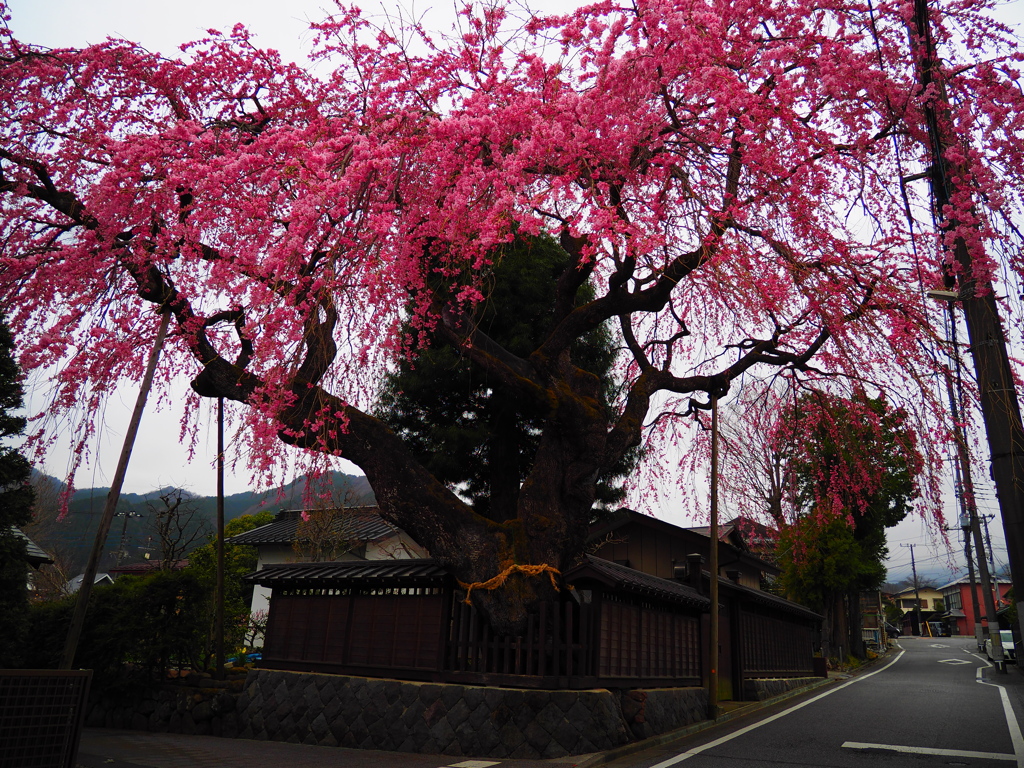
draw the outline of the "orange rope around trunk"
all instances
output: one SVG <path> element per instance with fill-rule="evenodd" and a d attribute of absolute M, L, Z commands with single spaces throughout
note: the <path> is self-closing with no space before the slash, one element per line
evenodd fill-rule
<path fill-rule="evenodd" d="M 480 589 L 491 590 L 499 588 L 513 572 L 520 572 L 529 575 L 537 576 L 543 573 L 547 573 L 556 592 L 559 588 L 556 581 L 555 576 L 560 574 L 559 570 L 547 564 L 527 565 L 511 564 L 502 572 L 486 581 L 469 584 L 458 581 L 459 586 L 466 590 L 466 597 L 463 602 L 470 604 L 470 596 L 473 589 Z"/>

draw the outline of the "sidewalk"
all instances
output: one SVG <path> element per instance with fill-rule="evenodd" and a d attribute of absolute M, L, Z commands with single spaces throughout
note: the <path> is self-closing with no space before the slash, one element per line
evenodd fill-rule
<path fill-rule="evenodd" d="M 328 766 L 350 768 L 518 768 L 571 768 L 582 765 L 593 757 L 585 755 L 547 760 L 526 760 L 483 758 L 473 758 L 353 749 L 205 736 L 108 729 L 87 728 L 83 731 L 77 763 L 78 768 L 234 768 L 320 768 Z"/>

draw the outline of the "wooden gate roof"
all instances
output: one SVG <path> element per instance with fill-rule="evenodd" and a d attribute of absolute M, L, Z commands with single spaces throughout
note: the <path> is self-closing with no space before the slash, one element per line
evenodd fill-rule
<path fill-rule="evenodd" d="M 385 560 L 370 560 L 268 564 L 262 569 L 245 577 L 249 582 L 269 587 L 401 586 L 443 586 L 455 581 L 448 573 L 431 559 L 391 559 Z"/>
<path fill-rule="evenodd" d="M 583 562 L 566 573 L 566 580 L 571 583 L 579 583 L 587 581 L 595 581 L 616 592 L 632 594 L 643 598 L 660 600 L 671 603 L 686 605 L 703 611 L 710 609 L 710 600 L 688 585 L 681 582 L 663 579 L 592 555 L 585 555 Z"/>

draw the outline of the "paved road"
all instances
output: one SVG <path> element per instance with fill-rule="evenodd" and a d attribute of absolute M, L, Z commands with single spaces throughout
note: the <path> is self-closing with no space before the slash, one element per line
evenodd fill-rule
<path fill-rule="evenodd" d="M 686 768 L 777 768 L 781 766 L 815 766 L 821 768 L 870 768 L 952 766 L 1024 766 L 1024 745 L 1017 719 L 1024 723 L 1024 712 L 1013 713 L 1024 704 L 1024 679 L 1017 670 L 1001 675 L 976 653 L 976 644 L 970 639 L 904 638 L 898 655 L 877 669 L 789 704 L 744 719 L 726 729 L 698 735 L 683 743 L 658 748 L 610 763 L 617 768 L 664 768 L 685 763 Z"/>

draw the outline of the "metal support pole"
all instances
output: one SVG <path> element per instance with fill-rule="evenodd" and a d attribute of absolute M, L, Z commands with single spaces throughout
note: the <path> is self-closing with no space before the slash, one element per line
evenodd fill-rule
<path fill-rule="evenodd" d="M 708 715 L 711 720 L 717 719 L 719 712 L 718 670 L 719 658 L 719 587 L 718 578 L 719 564 L 718 541 L 718 464 L 719 460 L 718 433 L 718 396 L 712 395 L 711 400 L 712 422 L 710 515 L 710 548 L 709 557 L 711 614 L 710 618 Z"/>
<path fill-rule="evenodd" d="M 224 590 L 224 464 L 223 397 L 217 397 L 217 486 L 216 523 L 217 527 L 216 542 L 216 627 L 215 631 L 216 675 L 218 679 L 224 678 L 224 615 L 225 601 Z"/>

